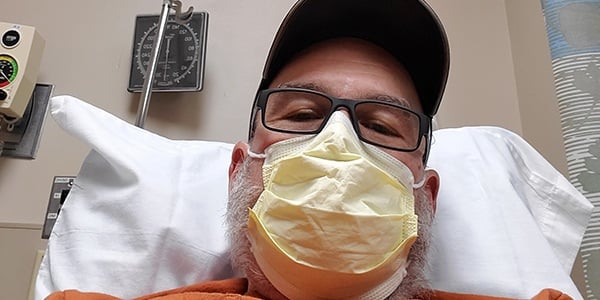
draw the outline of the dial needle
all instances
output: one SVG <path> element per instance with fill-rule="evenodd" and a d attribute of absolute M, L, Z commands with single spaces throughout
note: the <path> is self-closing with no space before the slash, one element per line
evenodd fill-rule
<path fill-rule="evenodd" d="M 10 82 L 10 80 L 8 76 L 7 77 L 1 68 L 0 70 L 0 74 L 5 78 L 6 78 L 7 81 Z"/>
<path fill-rule="evenodd" d="M 170 50 L 170 45 L 171 37 L 167 37 L 166 54 L 165 59 L 165 63 L 163 75 L 163 80 L 166 80 L 167 71 L 168 67 L 169 56 Z"/>

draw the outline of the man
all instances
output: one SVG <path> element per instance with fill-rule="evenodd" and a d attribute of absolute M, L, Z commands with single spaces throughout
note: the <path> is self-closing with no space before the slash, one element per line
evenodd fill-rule
<path fill-rule="evenodd" d="M 241 279 L 204 283 L 147 296 L 140 299 L 217 299 L 254 297 L 268 299 L 427 299 L 498 299 L 491 297 L 455 294 L 431 291 L 423 274 L 428 241 L 428 230 L 432 221 L 439 184 L 437 172 L 425 169 L 431 138 L 431 119 L 438 109 L 448 73 L 448 44 L 441 24 L 429 7 L 419 0 L 300 0 L 285 18 L 272 46 L 252 110 L 248 143 L 240 142 L 234 147 L 230 169 L 230 196 L 227 217 L 232 248 L 231 260 Z M 49 299 L 114 299 L 105 295 L 65 292 L 55 294 Z M 566 294 L 546 289 L 534 299 L 571 299 Z"/>
<path fill-rule="evenodd" d="M 423 265 L 428 238 L 424 237 L 432 217 L 439 181 L 435 171 L 423 169 L 429 144 L 431 117 L 437 110 L 448 71 L 448 48 L 443 30 L 429 8 L 416 1 L 381 1 L 377 3 L 362 1 L 299 1 L 286 17 L 271 50 L 254 106 L 250 128 L 250 144 L 238 143 L 234 149 L 230 171 L 230 197 L 229 216 L 233 263 L 249 280 L 249 290 L 270 299 L 352 298 L 370 294 L 383 299 L 395 291 L 395 296 L 412 297 L 426 292 Z M 394 196 L 403 194 L 397 187 L 383 183 L 387 180 L 396 181 L 409 185 L 419 181 L 417 201 Z M 412 248 L 410 260 L 405 258 L 415 237 L 413 213 L 416 204 L 422 237 Z M 274 146 L 300 139 L 299 145 L 279 153 Z M 367 214 L 368 218 L 344 218 L 337 214 Z M 408 198 L 412 198 L 413 186 L 400 186 Z M 392 176 L 382 176 L 378 171 L 385 168 L 394 169 Z M 269 180 L 265 164 L 277 169 Z M 346 260 L 363 261 L 365 265 L 347 265 Z M 393 224 L 391 229 L 381 225 L 376 219 Z M 414 69 L 422 67 L 415 75 L 407 71 L 408 65 Z M 411 76 L 420 76 L 417 90 Z M 248 209 L 253 206 L 251 222 L 248 222 Z M 381 252 L 377 255 L 365 255 L 360 252 Z M 358 161 L 371 161 L 363 167 Z M 284 254 L 273 249 L 286 248 Z M 253 153 L 265 153 L 264 159 Z M 258 198 L 262 209 L 254 205 Z M 322 210 L 336 212 L 330 216 Z M 397 233 L 393 228 L 407 229 Z M 272 212 L 274 205 L 281 208 Z M 307 206 L 315 209 L 308 213 Z M 392 164 L 383 163 L 387 158 Z M 369 168 L 379 169 L 370 173 Z"/>

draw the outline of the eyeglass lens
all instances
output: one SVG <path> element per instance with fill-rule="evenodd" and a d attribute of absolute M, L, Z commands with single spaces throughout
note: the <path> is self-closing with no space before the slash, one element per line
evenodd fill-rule
<path fill-rule="evenodd" d="M 405 150 L 416 148 L 419 138 L 419 129 L 420 121 L 417 114 L 397 106 L 385 103 L 375 102 L 355 102 L 353 116 L 357 133 L 363 139 L 379 145 Z M 265 105 L 264 120 L 264 125 L 268 128 L 298 133 L 315 133 L 325 123 L 332 112 L 333 102 L 328 97 L 315 93 L 299 91 L 277 91 L 269 94 Z"/>

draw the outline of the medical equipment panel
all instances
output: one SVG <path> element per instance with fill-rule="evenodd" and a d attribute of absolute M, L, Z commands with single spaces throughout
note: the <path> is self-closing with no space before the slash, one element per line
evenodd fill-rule
<path fill-rule="evenodd" d="M 36 82 L 44 46 L 45 42 L 44 40 L 34 27 L 22 25 L 0 22 L 0 32 L 1 36 L 0 43 L 0 115 L 8 119 L 20 119 L 24 114 Z"/>

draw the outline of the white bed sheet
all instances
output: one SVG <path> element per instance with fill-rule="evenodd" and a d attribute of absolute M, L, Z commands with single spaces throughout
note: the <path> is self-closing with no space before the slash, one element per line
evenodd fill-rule
<path fill-rule="evenodd" d="M 36 283 L 36 300 L 53 291 L 69 289 L 103 292 L 125 298 L 205 280 L 224 278 L 232 275 L 229 265 L 223 220 L 227 193 L 227 172 L 232 144 L 215 142 L 170 140 L 130 125 L 108 113 L 70 96 L 57 96 L 50 101 L 52 117 L 65 131 L 89 144 L 92 150 L 84 162 L 52 232 Z M 522 298 L 530 297 L 543 288 L 552 287 L 568 293 L 576 299 L 582 299 L 569 274 L 593 206 L 532 147 L 514 133 L 495 127 L 464 127 L 466 128 L 436 130 L 429 165 L 440 173 L 441 181 L 429 274 L 434 288 L 450 291 Z"/>

